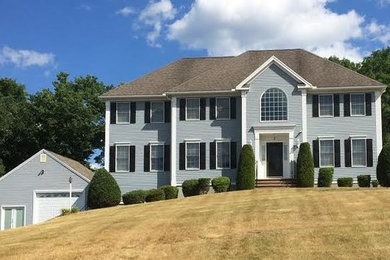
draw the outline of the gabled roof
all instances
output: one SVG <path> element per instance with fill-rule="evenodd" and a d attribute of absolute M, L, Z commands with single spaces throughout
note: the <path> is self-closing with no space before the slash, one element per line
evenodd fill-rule
<path fill-rule="evenodd" d="M 169 64 L 155 71 L 145 75 L 131 82 L 119 86 L 102 95 L 102 98 L 118 97 L 125 96 L 160 95 L 172 92 L 227 91 L 234 89 L 273 56 L 312 85 L 317 88 L 348 87 L 386 87 L 381 83 L 319 56 L 302 49 L 288 49 L 286 50 L 274 50 L 248 51 L 240 55 L 231 57 L 184 58 Z"/>

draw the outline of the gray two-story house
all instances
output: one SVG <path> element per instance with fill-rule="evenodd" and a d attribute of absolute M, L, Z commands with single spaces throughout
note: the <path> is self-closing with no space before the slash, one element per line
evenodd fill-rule
<path fill-rule="evenodd" d="M 381 118 L 381 96 L 385 89 L 385 85 L 304 50 L 287 50 L 248 51 L 238 56 L 220 57 L 183 58 L 126 84 L 125 83 L 101 96 L 106 105 L 105 166 L 118 182 L 123 193 L 130 190 L 154 188 L 166 184 L 180 186 L 184 180 L 193 178 L 227 176 L 235 183 L 237 165 L 241 147 L 245 144 L 251 144 L 256 154 L 256 179 L 290 179 L 295 177 L 295 164 L 300 143 L 308 141 L 311 145 L 317 174 L 320 167 L 335 167 L 334 179 L 344 176 L 356 177 L 361 174 L 371 174 L 375 179 L 375 169 L 378 155 L 382 147 Z"/>

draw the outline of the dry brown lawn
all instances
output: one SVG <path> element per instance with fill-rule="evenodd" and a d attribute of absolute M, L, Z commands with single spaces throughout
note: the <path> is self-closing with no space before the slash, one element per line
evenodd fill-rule
<path fill-rule="evenodd" d="M 197 259 L 218 258 L 251 259 L 255 258 L 278 259 L 310 259 L 314 258 L 327 259 L 367 259 L 390 258 L 390 189 L 301 189 L 287 188 L 285 189 L 261 189 L 200 196 L 133 206 L 120 206 L 113 208 L 89 211 L 55 219 L 43 224 L 0 232 L 0 258 L 17 259 L 124 259 L 138 258 L 159 259 Z"/>

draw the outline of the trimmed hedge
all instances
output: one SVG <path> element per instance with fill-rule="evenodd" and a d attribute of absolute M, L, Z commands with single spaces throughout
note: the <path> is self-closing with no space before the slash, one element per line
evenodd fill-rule
<path fill-rule="evenodd" d="M 163 190 L 161 189 L 150 189 L 152 190 L 148 190 L 146 193 L 145 201 L 147 202 L 151 202 L 165 200 L 165 194 Z"/>
<path fill-rule="evenodd" d="M 313 159 L 311 151 L 310 144 L 306 142 L 302 143 L 301 144 L 299 150 L 297 161 L 297 186 L 300 187 L 314 187 L 314 166 Z"/>
<path fill-rule="evenodd" d="M 334 169 L 331 167 L 327 167 L 329 168 L 321 168 L 319 169 L 318 182 L 318 187 L 330 187 L 332 184 Z"/>
<path fill-rule="evenodd" d="M 353 178 L 351 177 L 341 177 L 343 178 L 338 178 L 337 181 L 338 187 L 352 187 L 353 185 Z"/>
<path fill-rule="evenodd" d="M 207 194 L 210 188 L 210 180 L 212 179 L 208 178 L 200 178 L 198 179 L 199 193 L 202 194 Z"/>
<path fill-rule="evenodd" d="M 373 187 L 378 187 L 379 183 L 378 180 L 372 180 L 371 183 Z"/>
<path fill-rule="evenodd" d="M 247 144 L 242 147 L 238 166 L 237 177 L 237 189 L 240 190 L 254 189 L 255 185 L 255 158 L 253 150 L 251 145 Z"/>
<path fill-rule="evenodd" d="M 90 183 L 88 193 L 88 204 L 89 208 L 94 209 L 115 206 L 119 204 L 121 200 L 121 192 L 119 187 L 115 179 L 103 168 L 96 171 Z"/>
<path fill-rule="evenodd" d="M 144 190 L 135 190 L 126 193 L 122 196 L 123 202 L 126 205 L 144 203 L 145 201 L 146 195 L 146 191 Z"/>
<path fill-rule="evenodd" d="M 212 182 L 212 186 L 215 193 L 219 193 L 228 191 L 231 182 L 229 177 L 224 176 L 222 177 L 218 177 L 213 179 Z"/>
<path fill-rule="evenodd" d="M 191 179 L 189 180 L 185 180 L 182 184 L 182 189 L 184 197 L 195 196 L 200 194 L 199 185 L 199 180 L 197 179 Z"/>
<path fill-rule="evenodd" d="M 166 201 L 167 200 L 174 199 L 176 199 L 178 196 L 179 189 L 176 187 L 168 185 L 165 185 L 160 187 L 164 192 Z"/>
<path fill-rule="evenodd" d="M 371 176 L 369 175 L 361 175 L 357 176 L 357 178 L 359 187 L 370 187 L 371 180 Z"/>
<path fill-rule="evenodd" d="M 378 160 L 376 171 L 377 179 L 380 185 L 384 187 L 390 187 L 390 143 L 384 145 L 379 155 Z"/>

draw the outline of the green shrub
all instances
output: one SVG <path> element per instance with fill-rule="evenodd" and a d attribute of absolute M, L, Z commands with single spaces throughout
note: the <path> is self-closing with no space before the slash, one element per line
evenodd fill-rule
<path fill-rule="evenodd" d="M 352 187 L 353 185 L 353 178 L 351 177 L 341 177 L 343 178 L 338 178 L 337 181 L 338 187 Z"/>
<path fill-rule="evenodd" d="M 115 206 L 119 204 L 121 200 L 121 192 L 119 187 L 115 179 L 103 168 L 96 171 L 93 178 L 90 183 L 88 193 L 88 206 L 93 209 L 100 208 Z"/>
<path fill-rule="evenodd" d="M 144 190 L 136 190 L 125 193 L 122 197 L 124 205 L 135 204 L 144 203 L 145 201 L 146 195 L 146 191 Z"/>
<path fill-rule="evenodd" d="M 70 210 L 67 208 L 65 208 L 61 209 L 61 215 L 59 216 L 64 216 L 72 214 L 79 212 L 79 210 L 77 206 L 72 206 L 71 210 Z"/>
<path fill-rule="evenodd" d="M 165 194 L 163 190 L 161 189 L 152 189 L 147 191 L 145 199 L 146 202 L 152 202 L 156 201 L 165 200 Z"/>
<path fill-rule="evenodd" d="M 379 183 L 378 180 L 372 180 L 371 183 L 373 187 L 378 187 Z"/>
<path fill-rule="evenodd" d="M 357 176 L 357 178 L 359 187 L 370 187 L 371 180 L 371 176 L 369 175 L 361 175 Z"/>
<path fill-rule="evenodd" d="M 329 187 L 332 185 L 334 169 L 330 167 L 326 168 L 321 168 L 319 169 L 318 182 L 318 187 Z"/>
<path fill-rule="evenodd" d="M 198 181 L 199 190 L 200 194 L 207 194 L 210 188 L 210 180 L 212 179 L 208 178 L 199 178 Z"/>
<path fill-rule="evenodd" d="M 215 193 L 219 193 L 228 191 L 231 182 L 229 177 L 223 176 L 222 177 L 218 177 L 213 179 L 212 182 L 212 186 Z"/>
<path fill-rule="evenodd" d="M 237 174 L 237 189 L 240 190 L 254 189 L 255 185 L 255 158 L 253 150 L 251 145 L 247 144 L 242 147 L 239 160 Z"/>
<path fill-rule="evenodd" d="M 72 206 L 71 211 L 72 214 L 77 213 L 79 212 L 79 208 L 76 206 Z"/>
<path fill-rule="evenodd" d="M 306 142 L 305 143 L 301 143 L 299 150 L 297 161 L 297 186 L 300 187 L 314 187 L 314 167 L 313 158 L 311 153 L 310 144 Z"/>
<path fill-rule="evenodd" d="M 189 180 L 185 180 L 182 184 L 182 189 L 184 197 L 195 196 L 200 194 L 199 186 L 199 182 L 198 179 L 191 179 Z"/>
<path fill-rule="evenodd" d="M 388 144 L 384 145 L 379 155 L 378 160 L 376 171 L 377 179 L 380 185 L 384 187 L 390 187 L 390 143 L 386 143 Z"/>
<path fill-rule="evenodd" d="M 176 187 L 168 185 L 164 185 L 166 186 L 161 186 L 160 189 L 162 189 L 164 191 L 165 197 L 166 200 L 175 199 L 179 196 L 178 195 L 179 189 Z"/>

